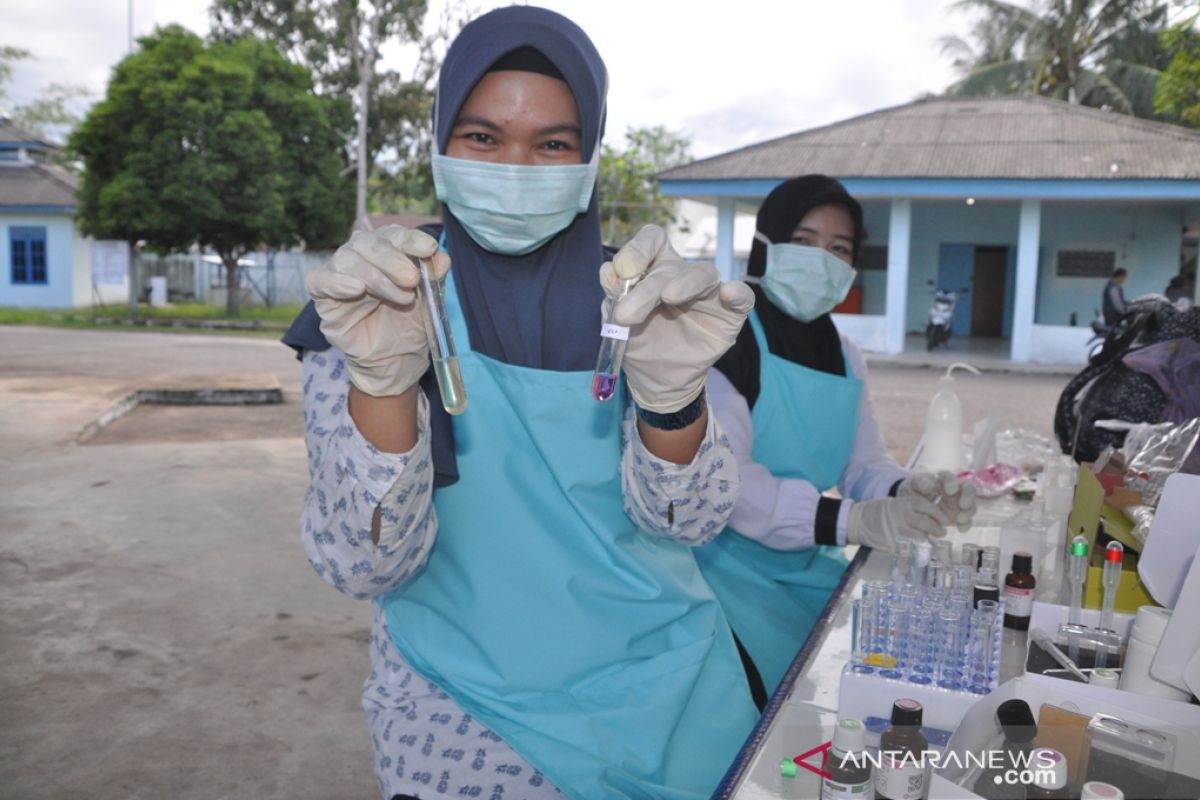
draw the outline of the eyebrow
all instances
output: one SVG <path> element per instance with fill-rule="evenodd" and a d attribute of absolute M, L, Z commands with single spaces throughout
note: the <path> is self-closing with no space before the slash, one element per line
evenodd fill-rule
<path fill-rule="evenodd" d="M 478 126 L 491 131 L 500 132 L 501 127 L 487 118 L 477 115 L 469 114 L 459 115 L 452 127 L 469 126 Z M 535 131 L 537 135 L 543 136 L 567 133 L 582 138 L 582 131 L 580 126 L 567 123 L 562 123 L 545 127 Z"/>
<path fill-rule="evenodd" d="M 807 227 L 797 227 L 793 233 L 793 237 L 799 233 L 807 233 L 815 235 L 819 235 L 817 230 Z M 841 239 L 852 243 L 853 241 L 852 237 L 841 234 L 835 234 L 833 238 L 836 239 Z"/>

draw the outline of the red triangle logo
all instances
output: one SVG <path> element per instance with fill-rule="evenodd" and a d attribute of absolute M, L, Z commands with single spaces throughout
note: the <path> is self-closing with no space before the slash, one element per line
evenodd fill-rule
<path fill-rule="evenodd" d="M 798 766 L 808 770 L 826 779 L 832 780 L 832 776 L 823 770 L 832 742 L 828 741 L 821 745 L 795 757 L 791 760 Z M 819 767 L 812 764 L 806 763 L 806 760 L 819 753 L 821 754 L 821 761 Z"/>

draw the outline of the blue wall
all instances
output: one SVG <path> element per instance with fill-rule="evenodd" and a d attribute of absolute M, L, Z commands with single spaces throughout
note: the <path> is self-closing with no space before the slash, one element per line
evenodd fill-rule
<path fill-rule="evenodd" d="M 73 225 L 69 217 L 59 214 L 7 214 L 0 211 L 0 306 L 67 308 L 73 306 Z M 15 226 L 40 226 L 46 228 L 47 266 L 47 282 L 43 284 L 12 284 L 10 228 Z"/>
<path fill-rule="evenodd" d="M 1068 325 L 1071 312 L 1076 312 L 1080 326 L 1088 324 L 1101 304 L 1101 295 L 1107 278 L 1059 277 L 1056 273 L 1056 253 L 1063 249 L 1114 250 L 1116 267 L 1124 266 L 1129 272 L 1124 288 L 1126 298 L 1131 299 L 1146 293 L 1162 293 L 1171 277 L 1178 273 L 1185 209 L 1180 207 L 1105 205 L 1043 205 L 1042 212 L 1040 262 L 1036 323 L 1050 325 Z"/>
<path fill-rule="evenodd" d="M 982 202 L 969 206 L 962 202 L 926 202 L 914 201 L 913 207 L 912 245 L 910 259 L 906 331 L 920 331 L 924 329 L 932 299 L 933 290 L 938 276 L 939 252 L 942 244 L 963 244 L 979 246 L 997 246 L 1015 248 L 1018 234 L 1019 207 L 1016 203 Z M 1006 302 L 1005 332 L 1009 333 L 1011 322 L 1011 302 Z M 1007 294 L 1012 292 L 1011 274 Z M 963 298 L 962 303 L 970 302 L 970 298 Z"/>
<path fill-rule="evenodd" d="M 866 229 L 866 245 L 886 247 L 888 242 L 890 211 L 890 201 L 863 201 L 864 225 Z M 866 270 L 860 272 L 860 282 L 863 292 L 863 314 L 884 315 L 886 311 L 886 286 L 887 274 L 886 270 Z"/>

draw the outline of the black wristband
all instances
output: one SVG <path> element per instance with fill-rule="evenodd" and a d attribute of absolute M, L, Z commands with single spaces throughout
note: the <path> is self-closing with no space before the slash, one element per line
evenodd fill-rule
<path fill-rule="evenodd" d="M 904 480 L 905 479 L 899 479 L 893 483 L 888 492 L 888 497 L 897 497 L 899 489 Z"/>
<path fill-rule="evenodd" d="M 649 411 L 637 405 L 637 413 L 639 418 L 652 428 L 663 430 L 678 430 L 693 424 L 703 413 L 707 405 L 706 393 L 703 388 L 699 394 L 691 403 L 676 411 L 661 414 Z"/>
<path fill-rule="evenodd" d="M 814 534 L 815 544 L 822 545 L 837 545 L 837 525 L 842 499 L 821 496 L 818 501 L 814 524 Z"/>

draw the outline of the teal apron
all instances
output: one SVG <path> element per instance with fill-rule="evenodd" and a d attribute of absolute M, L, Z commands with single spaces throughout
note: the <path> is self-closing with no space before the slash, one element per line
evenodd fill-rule
<path fill-rule="evenodd" d="M 495 732 L 571 798 L 706 798 L 714 791 L 757 719 L 726 618 L 685 545 L 639 531 L 624 513 L 620 474 L 620 402 L 596 403 L 589 391 L 591 373 L 558 372 L 507 365 L 471 351 L 459 356 L 470 406 L 453 420 L 459 481 L 435 492 L 440 531 L 424 572 L 381 600 L 392 638 L 411 666 Z M 469 339 L 452 280 L 445 292 L 455 340 L 461 344 Z"/>
<path fill-rule="evenodd" d="M 717 595 L 735 631 L 761 673 L 768 693 L 775 690 L 837 585 L 847 563 L 840 547 L 817 546 L 795 551 L 772 550 L 728 528 L 708 544 L 695 551 L 701 570 Z M 751 414 L 754 432 L 752 458 L 778 478 L 807 480 L 822 492 L 836 485 L 848 462 L 857 432 L 862 382 L 851 374 L 844 377 L 808 368 L 771 354 L 756 312 L 749 317 L 760 354 L 760 392 Z"/>

